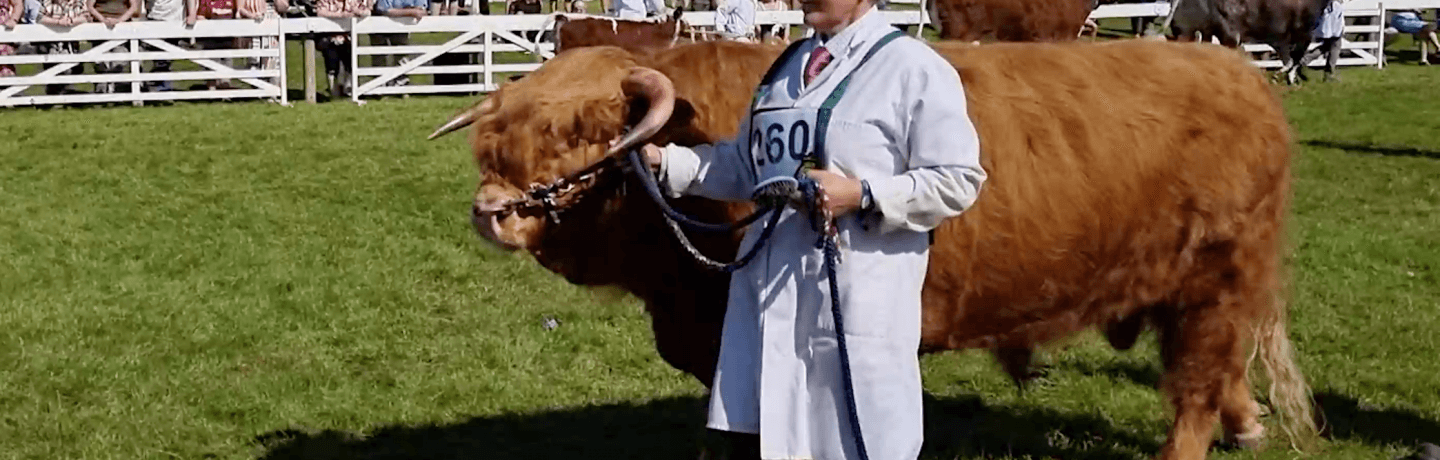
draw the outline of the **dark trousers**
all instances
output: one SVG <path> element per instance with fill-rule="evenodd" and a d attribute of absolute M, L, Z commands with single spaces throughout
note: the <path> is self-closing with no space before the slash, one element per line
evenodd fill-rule
<path fill-rule="evenodd" d="M 343 69 L 347 74 L 352 70 L 350 58 L 351 50 L 351 45 L 348 39 L 340 43 L 336 43 L 329 37 L 325 36 L 317 37 L 317 48 L 321 54 L 327 75 L 335 76 Z"/>
<path fill-rule="evenodd" d="M 1330 74 L 1334 73 L 1339 57 L 1341 48 L 1340 37 L 1322 38 L 1320 46 L 1314 50 L 1307 53 L 1300 64 L 1304 65 L 1312 61 L 1322 53 L 1326 54 L 1326 58 L 1325 73 Z"/>

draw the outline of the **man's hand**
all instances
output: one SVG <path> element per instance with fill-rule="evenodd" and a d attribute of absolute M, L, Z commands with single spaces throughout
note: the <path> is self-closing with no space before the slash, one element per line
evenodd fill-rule
<path fill-rule="evenodd" d="M 116 18 L 106 17 L 103 20 L 104 24 L 109 28 L 113 29 L 120 21 Z"/>
<path fill-rule="evenodd" d="M 862 199 L 862 185 L 860 180 L 846 177 L 824 170 L 815 169 L 807 172 L 808 176 L 820 185 L 828 199 L 826 205 L 832 217 L 838 218 L 859 209 Z"/>
<path fill-rule="evenodd" d="M 641 150 L 645 163 L 651 168 L 652 172 L 658 172 L 660 169 L 663 157 L 663 150 L 657 146 L 652 144 L 645 144 Z"/>

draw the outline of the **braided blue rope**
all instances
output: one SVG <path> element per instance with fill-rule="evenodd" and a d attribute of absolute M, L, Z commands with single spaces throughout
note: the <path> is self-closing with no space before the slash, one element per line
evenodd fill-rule
<path fill-rule="evenodd" d="M 812 217 L 812 224 L 817 228 L 820 237 L 815 246 L 823 251 L 825 271 L 828 278 L 832 310 L 847 405 L 849 422 L 853 431 L 857 452 L 861 460 L 868 460 L 868 455 L 861 429 L 847 344 L 845 337 L 843 316 L 841 310 L 840 297 L 837 280 L 837 266 L 839 262 L 839 250 L 836 237 L 828 231 L 833 222 Z M 801 179 L 800 189 L 806 203 L 812 203 L 812 210 L 821 206 L 819 185 L 813 180 L 806 177 Z"/>
<path fill-rule="evenodd" d="M 734 224 L 711 224 L 695 221 L 672 208 L 664 198 L 654 177 L 648 173 L 649 169 L 641 159 L 638 148 L 629 151 L 630 170 L 634 172 L 649 196 L 662 211 L 663 216 L 680 242 L 694 258 L 709 267 L 722 270 L 727 274 L 749 263 L 769 240 L 782 214 L 784 202 L 791 191 L 777 188 L 756 198 L 767 203 L 763 208 Z M 823 251 L 826 274 L 828 279 L 833 318 L 835 326 L 849 419 L 860 460 L 869 460 L 861 429 L 847 344 L 845 337 L 837 278 L 837 267 L 839 263 L 839 248 L 835 237 L 829 230 L 833 223 L 823 211 L 822 193 L 817 182 L 801 174 L 798 186 L 793 192 L 798 193 L 804 202 L 810 205 L 812 226 L 820 236 L 815 247 Z M 734 262 L 728 263 L 715 262 L 701 255 L 680 229 L 681 225 L 701 230 L 718 231 L 732 230 L 753 222 L 766 212 L 773 212 L 757 241 L 748 252 Z"/>

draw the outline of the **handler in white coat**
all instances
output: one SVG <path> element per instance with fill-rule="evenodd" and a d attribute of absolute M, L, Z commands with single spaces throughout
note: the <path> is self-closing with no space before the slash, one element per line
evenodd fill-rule
<path fill-rule="evenodd" d="M 922 390 L 917 352 L 921 326 L 921 291 L 927 268 L 930 230 L 973 205 L 986 177 L 979 160 L 979 144 L 957 71 L 926 44 L 894 29 L 869 0 L 808 0 L 803 5 L 806 22 L 817 34 L 792 46 L 761 85 L 738 139 L 690 148 L 675 145 L 642 147 L 645 156 L 673 197 L 688 194 L 732 201 L 746 201 L 771 172 L 794 175 L 800 157 L 818 152 L 829 166 L 806 173 L 823 187 L 839 229 L 840 261 L 837 280 L 859 424 L 870 460 L 916 459 L 922 446 Z M 823 253 L 815 247 L 818 237 L 806 214 L 787 207 L 771 239 L 750 263 L 732 274 L 719 361 L 710 403 L 708 428 L 735 433 L 758 434 L 758 457 L 769 459 L 858 459 L 838 350 Z M 754 246 L 766 217 L 748 229 L 740 253 Z"/>

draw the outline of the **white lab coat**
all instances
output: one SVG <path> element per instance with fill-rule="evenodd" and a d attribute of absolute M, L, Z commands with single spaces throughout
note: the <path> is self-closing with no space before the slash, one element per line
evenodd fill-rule
<path fill-rule="evenodd" d="M 860 422 L 869 455 L 874 460 L 915 459 L 923 440 L 920 373 L 917 354 L 921 322 L 921 290 L 926 274 L 929 245 L 928 231 L 972 205 L 986 176 L 979 162 L 979 146 L 957 72 L 925 43 L 904 36 L 889 44 L 858 71 L 833 114 L 826 140 L 832 170 L 869 181 L 881 216 L 871 220 L 867 231 L 853 214 L 839 219 L 842 256 L 837 275 Z M 849 421 L 822 253 L 814 247 L 817 237 L 806 217 L 787 209 L 771 240 L 751 263 L 733 273 L 707 427 L 722 430 L 760 434 L 761 457 L 769 459 L 856 459 Z M 666 145 L 660 175 L 672 196 L 691 194 L 732 201 L 748 200 L 753 181 L 745 138 L 692 148 Z M 825 44 L 835 58 L 810 87 L 800 88 L 803 69 L 816 40 L 807 41 L 787 62 L 760 107 L 818 107 L 877 40 L 893 29 L 874 8 Z M 765 218 L 747 230 L 740 253 L 755 245 Z M 748 116 L 740 132 L 751 132 Z"/>

